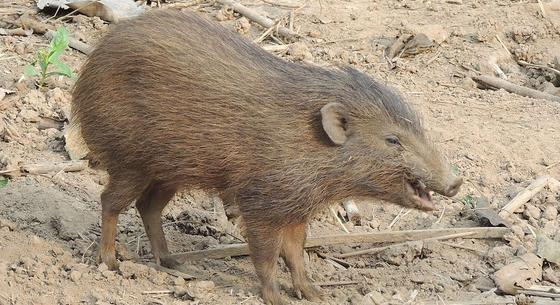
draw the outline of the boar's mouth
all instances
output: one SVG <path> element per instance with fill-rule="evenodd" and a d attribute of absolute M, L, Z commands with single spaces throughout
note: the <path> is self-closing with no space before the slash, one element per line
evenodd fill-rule
<path fill-rule="evenodd" d="M 407 180 L 405 183 L 407 194 L 412 203 L 420 210 L 430 211 L 435 209 L 435 205 L 431 198 L 430 191 L 426 187 L 424 183 L 420 180 L 416 179 L 417 180 Z"/>

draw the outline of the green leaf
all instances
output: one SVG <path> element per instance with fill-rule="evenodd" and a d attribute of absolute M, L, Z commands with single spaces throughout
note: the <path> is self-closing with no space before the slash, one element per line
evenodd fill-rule
<path fill-rule="evenodd" d="M 0 188 L 6 187 L 8 183 L 8 178 L 0 178 Z"/>
<path fill-rule="evenodd" d="M 45 77 L 56 76 L 62 76 L 71 77 L 71 76 L 62 72 L 54 71 L 52 72 L 50 72 L 45 75 Z"/>
<path fill-rule="evenodd" d="M 452 173 L 456 176 L 460 175 L 459 174 L 459 169 L 456 165 L 452 165 L 451 168 Z"/>
<path fill-rule="evenodd" d="M 49 62 L 50 60 L 56 59 L 61 55 L 68 46 L 68 33 L 64 26 L 60 26 L 51 41 L 50 46 L 50 51 L 48 55 Z"/>
<path fill-rule="evenodd" d="M 468 205 L 472 207 L 474 207 L 475 199 L 474 197 L 470 195 L 467 195 L 460 199 L 460 200 L 463 204 Z"/>
<path fill-rule="evenodd" d="M 28 77 L 38 76 L 39 74 L 36 70 L 33 64 L 29 64 L 25 66 L 24 71 L 24 75 Z"/>
<path fill-rule="evenodd" d="M 39 49 L 37 62 L 40 68 L 42 73 L 44 74 L 48 68 L 49 62 L 48 58 L 48 54 L 44 51 Z"/>
<path fill-rule="evenodd" d="M 52 63 L 57 69 L 58 70 L 54 71 L 60 75 L 63 75 L 71 78 L 73 75 L 72 69 L 68 66 L 59 60 L 57 59 L 56 59 L 52 61 Z"/>

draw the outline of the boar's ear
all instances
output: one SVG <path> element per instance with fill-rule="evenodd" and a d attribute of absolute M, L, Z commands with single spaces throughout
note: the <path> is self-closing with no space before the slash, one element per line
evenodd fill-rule
<path fill-rule="evenodd" d="M 342 145 L 346 142 L 347 136 L 347 113 L 346 109 L 342 104 L 334 102 L 330 102 L 322 107 L 321 109 L 322 125 L 324 130 L 332 142 L 337 145 Z"/>

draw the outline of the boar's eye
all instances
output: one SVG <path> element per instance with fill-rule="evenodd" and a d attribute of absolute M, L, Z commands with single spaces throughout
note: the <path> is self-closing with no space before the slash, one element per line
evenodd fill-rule
<path fill-rule="evenodd" d="M 397 146 L 401 146 L 401 144 L 399 140 L 396 136 L 387 136 L 385 139 L 385 140 L 388 145 Z"/>

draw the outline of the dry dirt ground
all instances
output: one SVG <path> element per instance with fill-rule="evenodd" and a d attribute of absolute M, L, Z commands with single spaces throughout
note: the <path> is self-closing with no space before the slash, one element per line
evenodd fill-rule
<path fill-rule="evenodd" d="M 501 207 L 539 175 L 560 176 L 560 103 L 523 97 L 505 92 L 478 89 L 470 77 L 479 73 L 494 74 L 496 64 L 512 82 L 559 94 L 560 77 L 547 70 L 522 68 L 510 58 L 496 37 L 519 59 L 553 67 L 554 56 L 560 56 L 560 13 L 558 4 L 545 2 L 547 18 L 543 17 L 536 1 L 437 0 L 433 1 L 344 1 L 310 1 L 295 14 L 294 27 L 303 36 L 297 43 L 274 53 L 289 60 L 306 60 L 320 65 L 349 64 L 399 89 L 424 117 L 428 133 L 468 181 L 454 200 L 436 197 L 438 209 L 432 213 L 402 210 L 396 206 L 376 201 L 358 203 L 363 216 L 361 225 L 345 224 L 351 232 L 478 226 L 485 225 L 473 211 L 472 199 L 484 195 L 492 208 Z M 261 304 L 256 277 L 248 257 L 200 260 L 186 265 L 183 271 L 197 276 L 199 280 L 187 281 L 138 263 L 150 260 L 150 250 L 137 212 L 133 207 L 121 216 L 119 226 L 120 257 L 125 260 L 119 273 L 108 271 L 94 261 L 100 221 L 99 195 L 107 179 L 102 171 L 89 168 L 79 172 L 54 172 L 41 175 L 11 176 L 8 184 L 0 190 L 0 304 Z M 314 281 L 321 283 L 341 281 L 347 285 L 323 286 L 326 297 L 324 304 L 376 304 L 372 298 L 384 298 L 392 304 L 451 304 L 455 301 L 498 300 L 492 275 L 516 256 L 535 250 L 535 240 L 528 227 L 539 228 L 550 238 L 560 242 L 558 194 L 544 190 L 515 215 L 516 231 L 502 240 L 455 239 L 449 242 L 462 248 L 438 242 L 411 243 L 379 253 L 347 258 L 348 267 L 333 264 L 319 257 L 315 251 L 308 251 L 308 268 Z M 64 78 L 50 79 L 46 90 L 39 90 L 29 80 L 18 83 L 24 66 L 31 61 L 34 53 L 49 43 L 42 35 L 0 36 L 0 89 L 13 90 L 0 99 L 0 172 L 21 164 L 47 164 L 70 159 L 64 148 L 63 131 L 56 128 L 37 128 L 47 118 L 63 121 L 67 118 L 72 80 Z M 165 228 L 173 251 L 189 251 L 238 242 L 232 221 L 224 223 L 219 200 L 191 190 L 178 196 L 165 213 Z M 52 18 L 53 11 L 36 15 L 43 23 L 53 27 L 64 24 L 72 36 L 93 45 L 111 26 L 99 19 L 73 14 L 66 18 Z M 443 41 L 440 45 L 397 60 L 396 68 L 390 70 L 382 51 L 399 36 L 412 33 L 428 33 Z M 201 1 L 188 8 L 209 15 L 251 39 L 258 37 L 265 30 L 216 4 Z M 15 28 L 20 14 L 35 10 L 33 2 L 21 0 L 0 3 L 0 28 Z M 326 211 L 310 223 L 310 236 L 344 233 L 330 212 Z M 292 8 L 277 5 L 280 1 L 251 0 L 241 2 L 273 19 L 286 15 Z M 560 285 L 560 267 L 544 262 L 541 285 Z M 74 50 L 68 50 L 61 58 L 77 72 L 87 56 Z M 293 304 L 311 304 L 294 298 L 286 268 L 282 265 L 281 283 Z M 349 245 L 321 248 L 320 252 L 333 254 L 380 245 Z M 518 297 L 517 304 L 530 304 L 529 299 Z M 273 45 L 274 41 L 268 38 L 260 45 Z M 399 219 L 389 227 L 400 211 Z M 285 0 L 282 4 L 299 4 Z"/>

